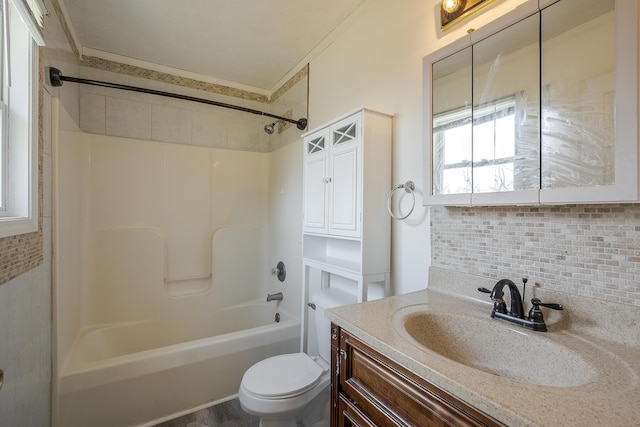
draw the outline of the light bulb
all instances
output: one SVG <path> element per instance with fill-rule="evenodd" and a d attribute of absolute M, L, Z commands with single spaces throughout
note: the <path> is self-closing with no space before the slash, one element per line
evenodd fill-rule
<path fill-rule="evenodd" d="M 460 8 L 461 4 L 461 0 L 443 0 L 442 4 L 442 8 L 445 12 L 450 13 L 450 14 L 455 12 Z"/>

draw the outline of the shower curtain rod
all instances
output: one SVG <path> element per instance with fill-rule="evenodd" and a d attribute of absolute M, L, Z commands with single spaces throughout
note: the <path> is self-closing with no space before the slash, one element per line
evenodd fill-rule
<path fill-rule="evenodd" d="M 268 117 L 295 124 L 299 130 L 304 130 L 307 126 L 307 118 L 301 118 L 297 120 L 272 114 L 257 110 L 219 102 L 178 94 L 126 85 L 94 80 L 64 76 L 60 70 L 50 66 L 49 75 L 51 85 L 55 87 L 61 87 L 64 81 L 104 87 L 131 91 L 168 97 L 211 105 Z"/>

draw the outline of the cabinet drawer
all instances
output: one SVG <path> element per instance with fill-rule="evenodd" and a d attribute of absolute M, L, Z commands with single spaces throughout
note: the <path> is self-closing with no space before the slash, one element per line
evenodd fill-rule
<path fill-rule="evenodd" d="M 379 426 L 372 421 L 352 403 L 343 396 L 340 396 L 339 403 L 339 418 L 338 427 L 375 427 Z"/>
<path fill-rule="evenodd" d="M 340 374 L 341 389 L 357 407 L 367 414 L 377 425 L 389 425 L 430 427 L 453 426 L 500 426 L 501 424 L 440 389 L 413 374 L 370 348 L 343 330 L 341 336 L 341 352 L 342 356 Z"/>

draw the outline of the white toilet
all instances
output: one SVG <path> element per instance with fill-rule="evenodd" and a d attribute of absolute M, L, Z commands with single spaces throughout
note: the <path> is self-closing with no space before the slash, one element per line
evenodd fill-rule
<path fill-rule="evenodd" d="M 330 321 L 324 317 L 324 309 L 355 303 L 355 298 L 347 293 L 333 289 L 325 289 L 311 295 L 311 302 L 316 305 L 313 315 L 315 322 L 315 334 L 320 355 L 316 356 L 303 353 L 284 354 L 265 359 L 255 364 L 245 372 L 239 389 L 239 400 L 243 409 L 248 413 L 261 417 L 260 427 L 296 427 L 298 421 L 302 421 L 305 426 L 321 427 L 329 425 L 330 358 L 331 354 L 330 333 Z M 310 328 L 308 333 L 311 340 L 313 330 Z"/>

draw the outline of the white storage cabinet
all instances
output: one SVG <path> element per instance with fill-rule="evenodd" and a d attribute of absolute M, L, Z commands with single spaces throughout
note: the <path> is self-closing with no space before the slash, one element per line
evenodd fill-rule
<path fill-rule="evenodd" d="M 322 271 L 321 286 L 329 287 L 331 275 L 337 275 L 353 280 L 357 284 L 353 292 L 359 301 L 366 301 L 370 284 L 378 282 L 382 284 L 385 296 L 389 294 L 390 270 L 390 219 L 386 207 L 391 181 L 392 115 L 367 108 L 361 108 L 304 134 L 303 211 L 303 249 L 305 304 L 308 297 L 310 267 Z"/>

